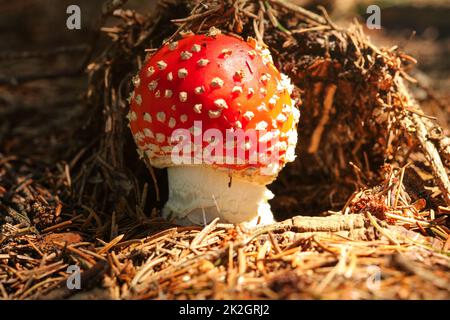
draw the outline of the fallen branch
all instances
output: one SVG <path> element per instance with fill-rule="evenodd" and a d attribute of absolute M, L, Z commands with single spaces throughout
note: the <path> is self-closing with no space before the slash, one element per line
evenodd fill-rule
<path fill-rule="evenodd" d="M 301 233 L 304 232 L 333 232 L 363 228 L 366 224 L 366 219 L 363 214 L 345 215 L 337 215 L 339 214 L 325 217 L 296 216 L 287 220 L 269 225 L 262 226 L 258 226 L 253 229 L 254 232 L 260 234 L 269 232 L 280 233 L 290 231 Z"/>

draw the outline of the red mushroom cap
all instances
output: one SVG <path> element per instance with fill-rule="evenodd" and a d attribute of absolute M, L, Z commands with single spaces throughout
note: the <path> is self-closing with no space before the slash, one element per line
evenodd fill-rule
<path fill-rule="evenodd" d="M 272 176 L 277 174 L 286 161 L 291 161 L 297 140 L 296 126 L 298 122 L 298 112 L 290 96 L 291 86 L 287 77 L 281 74 L 273 64 L 269 51 L 263 48 L 252 39 L 246 42 L 236 37 L 215 33 L 211 35 L 190 35 L 178 41 L 166 44 L 147 60 L 138 75 L 133 79 L 135 86 L 131 99 L 131 109 L 129 114 L 130 126 L 140 153 L 145 152 L 152 165 L 159 167 L 166 167 L 174 165 L 170 155 L 175 142 L 170 139 L 174 130 L 183 128 L 193 131 L 194 121 L 201 121 L 203 133 L 209 129 L 218 129 L 225 138 L 227 130 L 247 130 L 252 129 L 273 132 L 269 137 L 278 139 L 276 146 L 269 143 L 265 150 L 257 150 L 258 154 L 269 153 L 277 148 L 279 157 Z M 240 164 L 221 163 L 221 161 L 212 161 L 211 165 L 238 171 L 247 175 L 255 169 L 272 165 L 263 161 L 249 163 L 250 153 L 246 149 L 245 158 Z M 226 146 L 223 142 L 223 155 L 226 155 Z M 210 142 L 203 142 L 202 147 L 206 147 Z"/>

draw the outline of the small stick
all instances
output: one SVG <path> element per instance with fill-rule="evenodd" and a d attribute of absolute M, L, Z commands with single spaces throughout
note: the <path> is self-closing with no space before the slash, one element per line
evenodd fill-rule
<path fill-rule="evenodd" d="M 217 222 L 218 222 L 220 218 L 215 218 L 211 223 L 203 228 L 204 229 L 200 231 L 192 241 L 190 247 L 195 249 L 198 245 L 199 246 L 206 236 L 216 228 Z"/>
<path fill-rule="evenodd" d="M 210 16 L 214 13 L 222 9 L 223 9 L 223 5 L 221 6 L 217 6 L 213 8 L 202 13 L 194 14 L 185 18 L 177 19 L 172 19 L 171 22 L 175 24 L 181 24 L 185 23 L 199 19 Z"/>
<path fill-rule="evenodd" d="M 373 226 L 383 235 L 393 244 L 400 246 L 400 244 L 393 238 L 379 225 L 375 219 L 368 210 L 367 212 L 366 212 L 369 219 Z"/>
<path fill-rule="evenodd" d="M 396 192 L 396 196 L 395 198 L 393 207 L 396 208 L 397 206 L 400 193 L 400 191 L 402 187 L 404 176 L 405 170 L 407 165 L 403 167 L 402 166 L 400 178 L 398 184 Z"/>
<path fill-rule="evenodd" d="M 325 26 L 320 26 L 312 27 L 301 29 L 296 29 L 291 31 L 292 34 L 300 34 L 313 31 L 320 31 L 330 29 L 330 26 L 323 25 Z"/>
<path fill-rule="evenodd" d="M 270 242 L 271 241 L 267 240 L 266 241 L 260 248 L 257 254 L 257 266 L 258 270 L 262 273 L 265 273 L 264 263 L 263 260 L 266 255 L 270 250 Z"/>
<path fill-rule="evenodd" d="M 245 255 L 244 250 L 243 248 L 239 248 L 238 251 L 238 269 L 239 275 L 241 275 L 245 274 L 246 268 L 246 259 Z"/>
<path fill-rule="evenodd" d="M 117 244 L 123 239 L 124 235 L 123 233 L 112 240 L 101 249 L 98 252 L 99 255 L 106 253 L 106 252 Z"/>
<path fill-rule="evenodd" d="M 310 20 L 316 24 L 324 25 L 328 22 L 322 17 L 312 12 L 301 7 L 291 3 L 287 1 L 277 0 L 271 0 L 272 3 L 275 3 L 279 5 L 295 12 Z"/>
<path fill-rule="evenodd" d="M 44 229 L 42 232 L 45 233 L 58 229 L 60 229 L 72 224 L 72 221 L 70 220 L 68 220 L 49 227 Z"/>
<path fill-rule="evenodd" d="M 44 257 L 44 255 L 41 250 L 37 247 L 36 246 L 32 241 L 27 238 L 26 241 L 27 239 L 27 241 L 34 250 L 42 257 Z"/>
<path fill-rule="evenodd" d="M 268 232 L 269 238 L 274 248 L 274 250 L 276 254 L 279 254 L 283 251 L 280 248 L 278 243 L 272 232 L 268 231 L 270 232 Z"/>
<path fill-rule="evenodd" d="M 325 126 L 329 120 L 329 116 L 333 102 L 335 91 L 336 93 L 337 86 L 333 84 L 327 87 L 323 107 L 323 111 L 322 116 L 319 122 L 312 135 L 310 145 L 308 149 L 308 153 L 312 154 L 316 153 L 319 147 L 321 139 Z"/>

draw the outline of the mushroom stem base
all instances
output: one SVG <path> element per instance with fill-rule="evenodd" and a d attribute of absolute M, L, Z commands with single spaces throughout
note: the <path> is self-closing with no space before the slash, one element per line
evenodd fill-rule
<path fill-rule="evenodd" d="M 229 174 L 225 171 L 203 166 L 168 167 L 169 191 L 169 198 L 162 211 L 163 217 L 169 220 L 173 220 L 180 225 L 204 225 L 219 217 L 219 222 L 236 224 L 243 223 L 249 226 L 253 226 L 257 224 L 269 224 L 274 222 L 273 215 L 268 200 L 274 198 L 272 192 L 263 185 L 247 181 Z"/>

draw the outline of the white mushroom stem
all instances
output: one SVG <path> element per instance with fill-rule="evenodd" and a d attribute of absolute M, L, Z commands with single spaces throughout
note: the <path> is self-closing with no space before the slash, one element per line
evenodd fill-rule
<path fill-rule="evenodd" d="M 217 217 L 221 218 L 218 222 L 239 224 L 244 223 L 248 226 L 253 226 L 257 224 L 268 224 L 274 221 L 268 200 L 273 198 L 274 194 L 263 185 L 247 181 L 234 175 L 231 180 L 226 171 L 204 166 L 180 166 L 168 168 L 169 192 L 169 198 L 163 210 L 163 216 L 169 220 L 173 219 L 177 223 L 183 225 L 205 225 Z"/>

